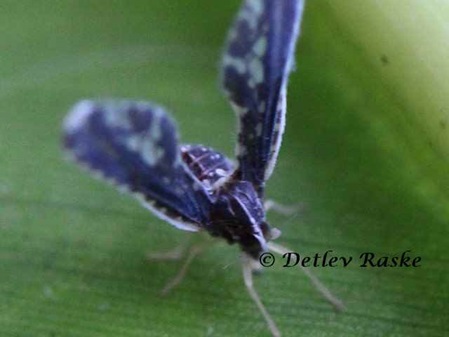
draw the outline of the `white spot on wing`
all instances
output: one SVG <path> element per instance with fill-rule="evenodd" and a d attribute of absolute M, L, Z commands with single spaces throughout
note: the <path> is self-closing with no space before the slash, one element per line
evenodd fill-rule
<path fill-rule="evenodd" d="M 63 123 L 63 127 L 67 133 L 72 133 L 81 128 L 86 124 L 86 121 L 89 116 L 94 110 L 95 106 L 94 102 L 87 100 L 83 100 L 76 104 L 71 110 L 65 119 Z"/>
<path fill-rule="evenodd" d="M 255 15 L 259 16 L 262 13 L 263 9 L 263 2 L 260 0 L 248 0 L 247 2 L 249 7 L 253 10 Z"/>
<path fill-rule="evenodd" d="M 225 67 L 228 66 L 233 68 L 240 74 L 244 74 L 246 70 L 246 66 L 244 61 L 240 59 L 227 54 L 225 54 L 223 60 L 223 64 Z"/>
<path fill-rule="evenodd" d="M 255 30 L 257 26 L 257 21 L 263 11 L 263 4 L 261 0 L 248 0 L 247 2 L 247 6 L 240 14 L 241 18 L 247 22 L 250 28 L 250 29 Z M 275 0 L 278 1 L 280 0 Z"/>
<path fill-rule="evenodd" d="M 131 129 L 131 125 L 127 111 L 131 106 L 128 102 L 106 102 L 103 106 L 103 111 L 104 119 L 107 125 L 114 128 L 122 128 Z"/>
<path fill-rule="evenodd" d="M 153 113 L 152 118 L 153 116 L 151 123 L 148 137 L 149 136 L 150 140 L 154 142 L 158 142 L 161 138 L 162 136 L 161 123 L 161 119 L 163 116 L 163 112 L 160 108 L 156 108 Z"/>
<path fill-rule="evenodd" d="M 253 53 L 259 57 L 261 57 L 265 54 L 267 46 L 267 40 L 265 36 L 261 36 L 255 43 L 253 46 Z"/>
<path fill-rule="evenodd" d="M 245 146 L 241 144 L 239 144 L 239 146 L 237 148 L 237 156 L 243 156 L 247 154 L 247 150 L 246 146 Z"/>
<path fill-rule="evenodd" d="M 264 78 L 263 66 L 261 60 L 258 58 L 254 58 L 250 61 L 249 66 L 249 70 L 251 77 L 255 83 L 255 84 L 259 84 L 263 82 Z"/>
<path fill-rule="evenodd" d="M 239 117 L 243 117 L 244 115 L 248 113 L 249 109 L 244 107 L 242 107 L 238 105 L 231 101 L 230 103 L 233 109 Z"/>
<path fill-rule="evenodd" d="M 274 131 L 277 132 L 279 132 L 281 127 L 281 123 L 279 122 L 277 122 L 274 127 Z"/>

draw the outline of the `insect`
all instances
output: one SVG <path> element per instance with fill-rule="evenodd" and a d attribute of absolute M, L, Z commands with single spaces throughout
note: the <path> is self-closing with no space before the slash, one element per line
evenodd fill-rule
<path fill-rule="evenodd" d="M 242 5 L 231 27 L 223 54 L 221 79 L 224 91 L 236 113 L 239 123 L 236 151 L 236 164 L 216 150 L 200 145 L 180 145 L 175 124 L 163 107 L 152 103 L 125 100 L 94 101 L 85 99 L 74 106 L 64 121 L 63 143 L 66 150 L 77 163 L 138 198 L 142 204 L 158 216 L 180 229 L 190 231 L 205 231 L 214 237 L 222 238 L 231 244 L 238 244 L 242 252 L 244 282 L 252 298 L 260 310 L 274 336 L 280 336 L 279 331 L 261 301 L 253 286 L 252 273 L 261 254 L 270 250 L 282 254 L 288 250 L 272 242 L 281 233 L 266 222 L 264 204 L 265 184 L 273 171 L 279 151 L 285 123 L 287 81 L 293 65 L 294 52 L 304 5 L 303 0 L 245 0 Z M 320 292 L 337 307 L 341 307 L 341 303 L 312 275 L 304 269 Z M 189 262 L 195 254 L 192 249 L 189 254 Z"/>

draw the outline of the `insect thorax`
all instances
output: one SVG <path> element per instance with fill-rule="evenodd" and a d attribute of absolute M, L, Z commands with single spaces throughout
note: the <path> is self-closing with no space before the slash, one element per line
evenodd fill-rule
<path fill-rule="evenodd" d="M 238 243 L 242 250 L 257 259 L 261 253 L 267 250 L 266 242 L 269 237 L 270 227 L 265 221 L 265 213 L 261 202 L 254 188 L 251 183 L 243 181 L 230 181 L 217 191 L 217 198 L 212 208 L 210 222 L 207 229 L 211 235 L 221 237 L 227 240 L 229 244 Z"/>

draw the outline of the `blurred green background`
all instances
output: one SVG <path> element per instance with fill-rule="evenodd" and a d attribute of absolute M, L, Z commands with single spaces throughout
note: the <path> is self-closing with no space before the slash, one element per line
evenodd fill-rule
<path fill-rule="evenodd" d="M 146 259 L 147 252 L 171 249 L 187 235 L 158 220 L 130 198 L 97 181 L 62 160 L 59 141 L 61 121 L 72 104 L 85 97 L 119 97 L 151 99 L 166 106 L 178 120 L 183 142 L 208 144 L 232 156 L 235 137 L 235 118 L 225 99 L 221 96 L 217 79 L 220 53 L 227 30 L 240 1 L 176 0 L 91 1 L 4 1 L 0 5 L 0 336 L 270 336 L 264 321 L 247 295 L 241 279 L 237 247 L 218 245 L 199 257 L 181 286 L 164 299 L 158 295 L 167 280 L 177 272 L 180 263 L 150 263 Z M 374 55 L 365 52 L 350 21 L 343 24 L 336 4 L 325 1 L 308 2 L 297 52 L 297 70 L 291 75 L 286 134 L 276 170 L 269 183 L 267 195 L 283 203 L 305 202 L 308 211 L 291 217 L 269 214 L 269 221 L 284 232 L 279 242 L 300 253 L 311 254 L 331 249 L 338 255 L 355 256 L 367 251 L 390 256 L 409 249 L 423 260 L 421 268 L 359 268 L 355 263 L 346 268 L 315 268 L 314 273 L 346 303 L 347 311 L 337 315 L 315 291 L 299 270 L 272 267 L 255 280 L 257 289 L 284 336 L 443 336 L 448 334 L 448 251 L 449 195 L 447 150 L 434 144 L 432 134 L 422 128 L 422 115 L 433 111 L 416 111 L 386 74 L 395 73 L 396 59 L 380 48 Z M 438 132 L 447 133 L 447 120 L 437 122 Z"/>

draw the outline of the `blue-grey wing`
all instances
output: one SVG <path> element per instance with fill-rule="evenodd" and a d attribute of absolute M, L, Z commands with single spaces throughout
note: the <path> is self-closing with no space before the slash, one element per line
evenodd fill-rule
<path fill-rule="evenodd" d="M 220 181 L 226 181 L 234 170 L 234 163 L 224 155 L 212 148 L 201 145 L 183 144 L 181 147 L 182 159 L 186 165 L 197 179 L 203 183 L 206 189 L 211 190 L 214 188 L 216 183 Z"/>
<path fill-rule="evenodd" d="M 181 158 L 176 127 L 174 123 L 161 107 L 150 103 L 119 100 L 99 102 L 86 100 L 77 104 L 65 119 L 63 139 L 65 149 L 77 163 L 134 195 L 147 207 L 160 217 L 179 228 L 187 230 L 197 230 L 208 221 L 210 201 L 208 194 L 200 183 L 185 166 Z"/>
<path fill-rule="evenodd" d="M 285 123 L 287 80 L 293 64 L 294 51 L 304 4 L 303 0 L 245 0 L 230 30 L 222 62 L 222 81 L 224 90 L 237 114 L 239 121 L 238 141 L 236 151 L 238 162 L 238 168 L 236 174 L 239 179 L 252 182 L 261 195 L 263 191 L 264 184 L 271 174 L 278 154 Z"/>

